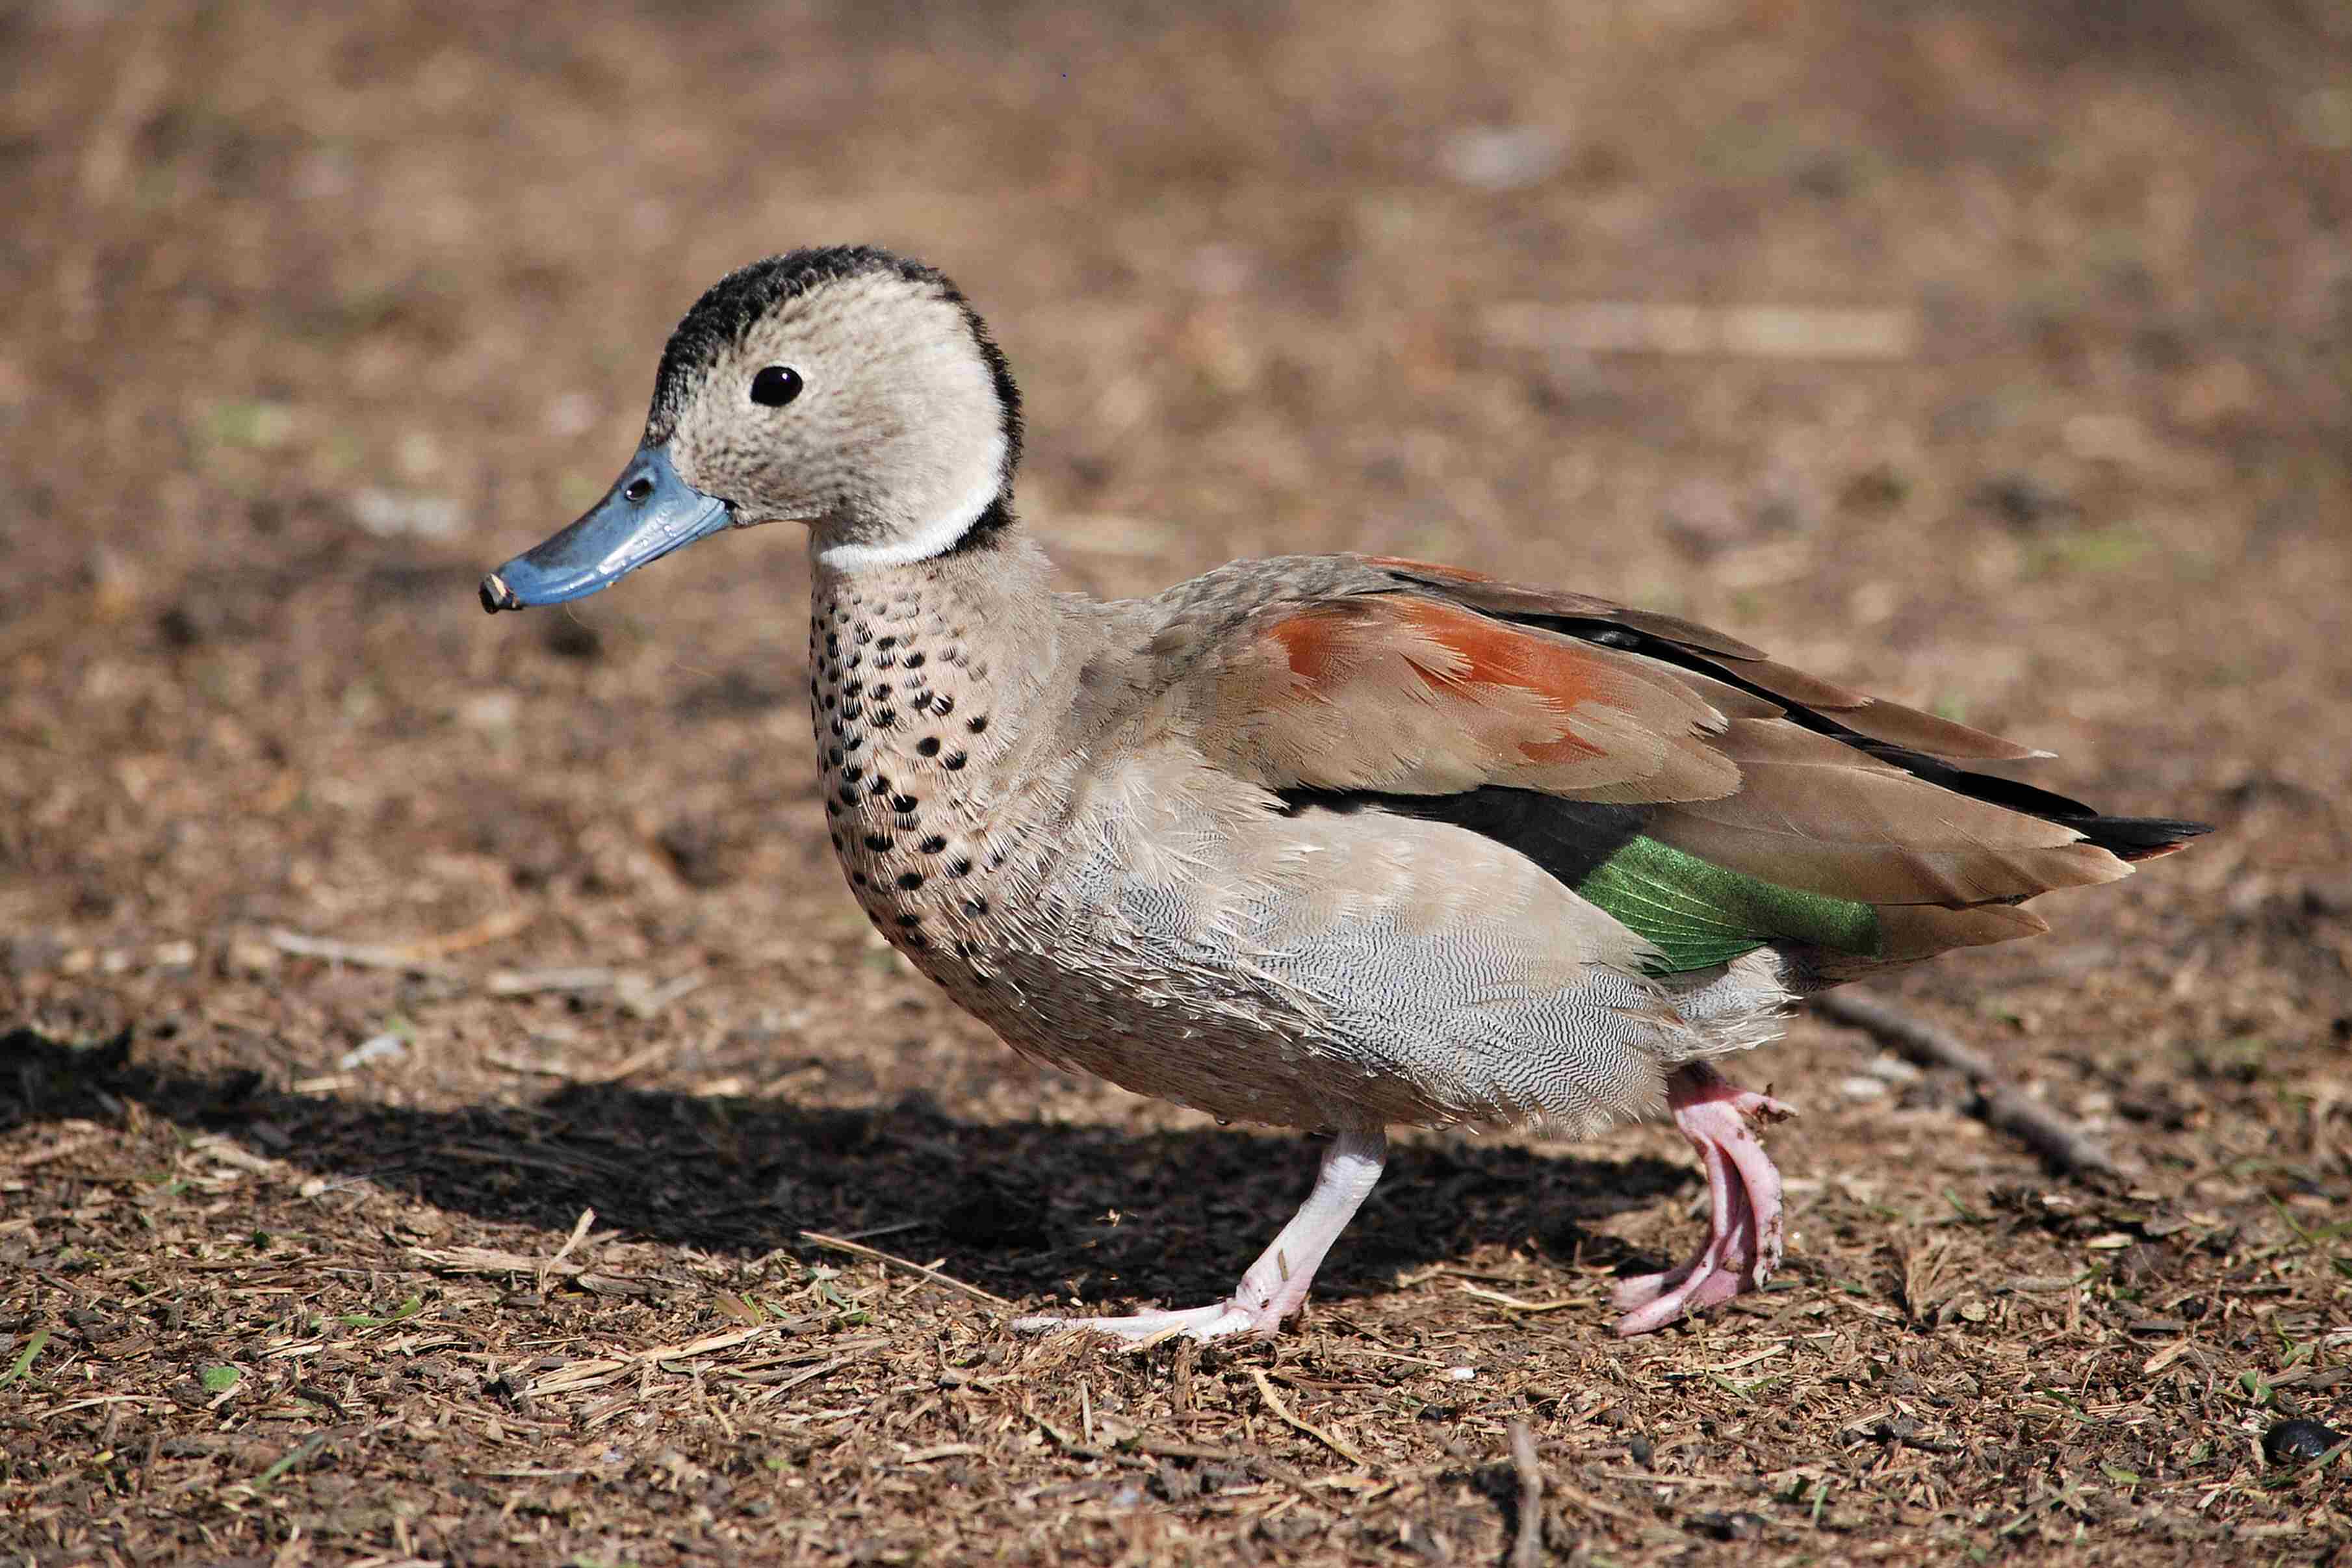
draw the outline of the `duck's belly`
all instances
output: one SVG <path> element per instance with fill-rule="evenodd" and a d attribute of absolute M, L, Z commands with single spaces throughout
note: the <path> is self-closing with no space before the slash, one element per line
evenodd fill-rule
<path fill-rule="evenodd" d="M 1398 818 L 1276 815 L 1261 796 L 1208 771 L 1180 780 L 1140 766 L 1125 776 L 1093 768 L 1076 789 L 1048 784 L 1006 810 L 974 815 L 961 833 L 930 834 L 895 812 L 873 832 L 891 848 L 869 851 L 865 810 L 843 853 L 854 890 L 878 928 L 917 966 L 1025 1055 L 1229 1119 L 1313 1127 L 1365 1123 L 1531 1124 L 1580 1133 L 1659 1104 L 1665 1062 L 1699 1052 L 1654 983 L 1607 960 L 1630 941 L 1619 927 L 1516 853 L 1458 828 Z M 904 862 L 908 835 L 948 838 L 929 869 Z"/>

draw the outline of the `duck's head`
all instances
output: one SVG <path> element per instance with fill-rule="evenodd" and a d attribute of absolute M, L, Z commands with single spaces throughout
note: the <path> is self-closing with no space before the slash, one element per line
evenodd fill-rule
<path fill-rule="evenodd" d="M 576 522 L 483 579 L 481 601 L 490 612 L 580 599 L 689 543 L 726 529 L 788 520 L 808 524 L 816 559 L 843 571 L 925 559 L 983 537 L 1005 524 L 1021 434 L 1018 392 L 983 324 L 944 276 L 875 247 L 800 250 L 751 265 L 722 278 L 688 310 L 666 346 L 641 445 L 605 496 Z"/>

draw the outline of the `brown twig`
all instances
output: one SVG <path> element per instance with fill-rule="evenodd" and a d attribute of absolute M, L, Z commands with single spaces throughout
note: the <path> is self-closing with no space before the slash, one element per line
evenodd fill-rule
<path fill-rule="evenodd" d="M 1542 1545 L 1541 1503 L 1544 1485 L 1532 1433 L 1524 1421 L 1513 1418 L 1507 1425 L 1511 1462 L 1519 1485 L 1516 1536 L 1508 1559 L 1509 1568 L 1536 1568 L 1541 1560 Z"/>
<path fill-rule="evenodd" d="M 1354 1448 L 1328 1429 L 1307 1421 L 1290 1411 L 1276 1392 L 1270 1381 L 1262 1370 L 1254 1367 L 1248 1369 L 1268 1410 L 1284 1423 L 1324 1444 L 1360 1469 L 1370 1470 L 1370 1463 Z"/>
<path fill-rule="evenodd" d="M 928 1267 L 845 1239 L 804 1229 L 800 1232 L 802 1239 L 817 1246 L 867 1259 L 906 1270 L 933 1283 L 962 1292 L 999 1308 L 1010 1310 L 1013 1304 L 1010 1301 Z"/>
<path fill-rule="evenodd" d="M 2031 1100 L 2007 1080 L 1991 1060 L 1947 1031 L 1880 1001 L 1840 991 L 1813 998 L 1813 1010 L 1832 1022 L 1864 1031 L 1916 1065 L 1958 1071 L 1969 1078 L 1979 1098 L 1976 1112 L 1989 1124 L 2021 1140 L 2063 1173 L 2116 1175 L 2116 1163 L 2096 1141 L 2063 1116 Z"/>
<path fill-rule="evenodd" d="M 396 970 L 437 978 L 462 978 L 460 970 L 405 946 L 351 943 L 334 939 L 316 937 L 282 928 L 270 930 L 268 940 L 277 950 L 298 956 L 313 957 L 356 967 Z"/>

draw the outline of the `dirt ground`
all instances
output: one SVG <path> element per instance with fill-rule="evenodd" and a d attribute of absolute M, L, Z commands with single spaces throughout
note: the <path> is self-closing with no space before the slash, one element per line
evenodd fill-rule
<path fill-rule="evenodd" d="M 1461 8 L 1433 4 L 551 6 L 377 1 L 341 7 L 68 3 L 0 10 L 0 1557 L 40 1563 L 1026 1563 L 2346 1562 L 2347 1458 L 2302 1467 L 2262 1440 L 2292 1417 L 2352 1429 L 2352 15 L 2332 0 L 1819 0 Z M 869 935 L 828 855 L 803 711 L 804 560 L 781 532 L 712 544 L 565 613 L 487 619 L 474 580 L 596 496 L 630 450 L 667 329 L 722 269 L 793 244 L 886 242 L 944 266 L 992 320 L 1030 396 L 1024 512 L 1084 588 L 1130 593 L 1245 553 L 1342 548 L 1429 557 L 1685 612 L 1811 668 L 2051 747 L 2038 778 L 2115 810 L 2200 817 L 2221 831 L 2121 886 L 2047 899 L 2057 935 L 1918 970 L 1881 994 L 1963 1035 L 2126 1163 L 2121 1180 L 2067 1176 L 1985 1124 L 1970 1086 L 1810 1017 L 1748 1068 L 1806 1113 L 1772 1134 L 1794 1196 L 1791 1261 L 1767 1293 L 1633 1343 L 1609 1334 L 1609 1281 L 1689 1247 L 1704 1186 L 1670 1129 L 1641 1125 L 1582 1145 L 1409 1138 L 1302 1322 L 1273 1343 L 1146 1351 L 1011 1336 L 1006 1304 L 1195 1302 L 1226 1288 L 1305 1190 L 1313 1148 L 1026 1068 Z M 1533 1508 L 1508 1453 L 1515 1421 L 1534 1437 Z"/>

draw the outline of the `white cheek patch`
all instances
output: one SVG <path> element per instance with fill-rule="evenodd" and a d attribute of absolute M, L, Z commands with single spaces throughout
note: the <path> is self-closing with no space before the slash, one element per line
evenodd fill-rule
<path fill-rule="evenodd" d="M 992 440 L 981 477 L 934 519 L 877 542 L 849 542 L 832 545 L 814 552 L 817 563 L 841 572 L 908 564 L 943 554 L 966 534 L 994 502 L 1003 489 L 1006 444 L 1001 432 Z"/>

